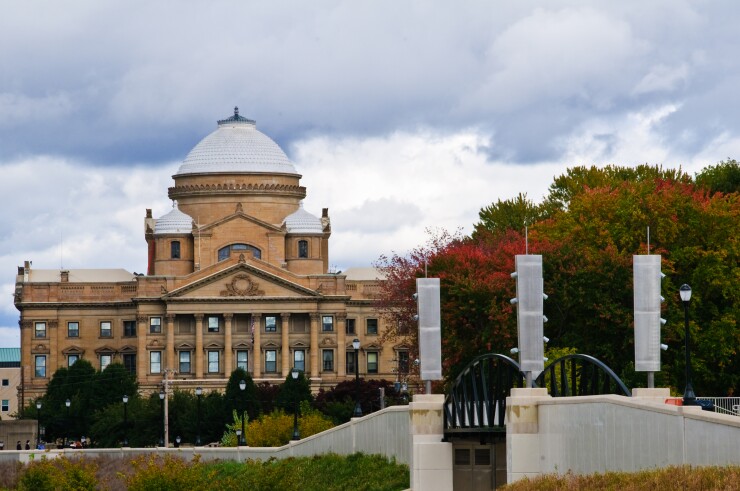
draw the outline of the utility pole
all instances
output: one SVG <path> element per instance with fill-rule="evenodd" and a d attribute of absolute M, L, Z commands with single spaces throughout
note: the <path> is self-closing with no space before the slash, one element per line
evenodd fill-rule
<path fill-rule="evenodd" d="M 164 445 L 167 449 L 169 445 L 169 434 L 168 411 L 169 387 L 168 381 L 169 382 L 168 376 L 170 372 L 175 373 L 173 369 L 168 368 L 164 370 L 164 377 L 163 381 L 165 397 L 164 398 Z"/>

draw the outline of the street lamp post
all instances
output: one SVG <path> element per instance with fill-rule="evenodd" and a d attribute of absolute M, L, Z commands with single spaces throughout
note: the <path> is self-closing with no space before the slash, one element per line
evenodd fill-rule
<path fill-rule="evenodd" d="M 238 440 L 238 446 L 246 445 L 245 426 L 245 419 L 246 407 L 242 408 L 241 421 L 241 432 L 237 434 Z M 246 381 L 242 379 L 239 383 L 239 387 L 242 392 L 244 392 L 246 388 Z"/>
<path fill-rule="evenodd" d="M 123 445 L 121 446 L 127 447 L 128 445 L 127 434 L 127 404 L 129 400 L 129 399 L 128 395 L 124 395 L 122 399 L 123 400 L 124 414 L 124 432 Z"/>
<path fill-rule="evenodd" d="M 165 440 L 166 432 L 164 422 L 164 400 L 166 395 L 163 389 L 159 391 L 159 396 L 162 410 L 163 418 L 163 431 L 162 436 L 160 440 L 161 446 L 165 446 L 166 444 Z"/>
<path fill-rule="evenodd" d="M 66 399 L 65 403 L 66 409 L 66 419 L 65 430 L 64 446 L 65 448 L 68 444 L 68 436 L 70 420 L 69 414 L 70 410 L 71 403 L 70 399 Z"/>
<path fill-rule="evenodd" d="M 355 357 L 355 373 L 356 377 L 355 386 L 355 393 L 356 404 L 354 410 L 353 417 L 362 417 L 362 411 L 360 403 L 360 395 L 359 372 L 359 358 L 360 340 L 357 338 L 355 338 L 352 343 L 354 349 Z"/>
<path fill-rule="evenodd" d="M 37 443 L 36 448 L 38 449 L 40 446 L 40 410 L 42 406 L 41 400 L 36 402 L 37 414 Z"/>
<path fill-rule="evenodd" d="M 200 431 L 201 409 L 201 403 L 202 389 L 201 387 L 197 387 L 195 392 L 197 397 L 197 430 L 196 439 L 195 443 L 197 447 L 201 445 Z"/>
<path fill-rule="evenodd" d="M 691 365 L 690 342 L 689 319 L 689 304 L 692 293 L 691 287 L 687 284 L 683 284 L 679 290 L 680 296 L 684 306 L 685 334 L 685 377 L 686 383 L 683 400 L 683 405 L 688 406 L 697 405 L 694 391 L 691 379 Z"/>
<path fill-rule="evenodd" d="M 299 408 L 298 401 L 297 397 L 294 401 L 294 424 L 292 440 L 300 440 L 300 435 L 298 425 L 298 414 Z M 294 367 L 291 372 L 291 375 L 294 381 L 298 379 L 299 375 L 299 370 Z M 296 389 L 295 393 L 296 397 L 298 394 L 298 391 Z"/>

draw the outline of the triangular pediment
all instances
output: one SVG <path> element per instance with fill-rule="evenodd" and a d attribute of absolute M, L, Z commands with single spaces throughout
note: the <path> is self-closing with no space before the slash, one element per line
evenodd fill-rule
<path fill-rule="evenodd" d="M 284 297 L 320 297 L 321 295 L 315 291 L 262 270 L 246 263 L 238 263 L 218 272 L 178 288 L 162 296 L 163 300 L 216 298 L 223 299 L 267 298 Z"/>
<path fill-rule="evenodd" d="M 102 354 L 112 354 L 116 352 L 117 351 L 113 348 L 107 345 L 104 346 L 94 350 L 95 353 L 99 355 Z"/>
<path fill-rule="evenodd" d="M 67 348 L 62 350 L 62 354 L 66 356 L 71 354 L 76 355 L 80 355 L 84 354 L 85 350 L 76 345 L 72 345 Z"/>

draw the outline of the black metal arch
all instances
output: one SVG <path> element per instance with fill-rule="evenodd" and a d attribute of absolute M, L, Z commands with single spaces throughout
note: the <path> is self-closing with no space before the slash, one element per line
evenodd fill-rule
<path fill-rule="evenodd" d="M 525 374 L 521 371 L 518 363 L 505 355 L 489 353 L 477 357 L 466 367 L 456 379 L 445 400 L 444 409 L 444 425 L 446 434 L 484 433 L 500 432 L 504 431 L 504 424 L 506 397 L 510 395 L 511 387 L 525 387 Z"/>
<path fill-rule="evenodd" d="M 539 387 L 547 387 L 552 397 L 582 396 L 587 395 L 616 394 L 631 397 L 631 392 L 614 372 L 605 364 L 592 356 L 581 354 L 571 354 L 560 358 L 550 363 L 534 382 Z"/>

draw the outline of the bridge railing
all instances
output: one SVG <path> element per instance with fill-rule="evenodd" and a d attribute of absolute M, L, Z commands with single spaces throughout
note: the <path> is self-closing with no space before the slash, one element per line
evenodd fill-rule
<path fill-rule="evenodd" d="M 715 412 L 737 416 L 740 416 L 740 397 L 697 397 L 697 400 L 704 401 L 709 401 L 713 403 Z"/>

